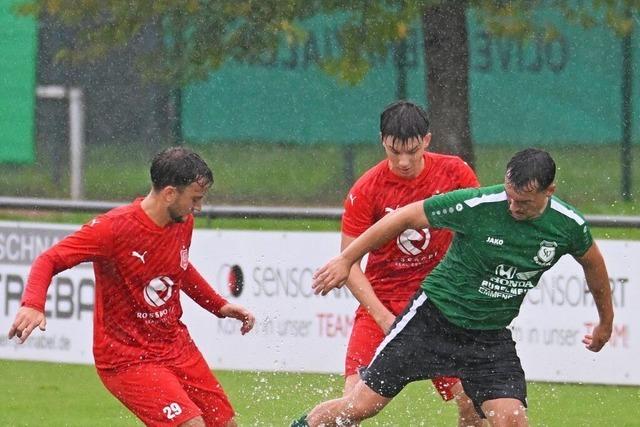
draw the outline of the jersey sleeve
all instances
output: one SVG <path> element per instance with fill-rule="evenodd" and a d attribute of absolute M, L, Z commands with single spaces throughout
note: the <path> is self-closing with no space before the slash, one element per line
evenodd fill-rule
<path fill-rule="evenodd" d="M 468 188 L 476 188 L 480 186 L 479 181 L 475 173 L 471 167 L 465 162 L 461 160 L 458 168 L 459 182 L 459 189 Z"/>
<path fill-rule="evenodd" d="M 209 284 L 200 274 L 190 262 L 183 277 L 182 291 L 199 305 L 216 316 L 221 317 L 220 309 L 229 302 L 213 290 Z"/>
<path fill-rule="evenodd" d="M 573 244 L 570 249 L 570 253 L 574 256 L 579 257 L 583 256 L 591 246 L 593 243 L 593 238 L 591 233 L 590 228 L 585 221 L 581 226 L 576 227 L 574 234 Z"/>
<path fill-rule="evenodd" d="M 368 196 L 361 186 L 355 185 L 350 191 L 344 201 L 343 205 L 344 209 L 342 217 L 341 228 L 343 234 L 352 237 L 357 237 L 369 228 L 374 222 L 373 204 Z"/>
<path fill-rule="evenodd" d="M 44 312 L 47 291 L 51 281 L 52 277 L 61 272 L 84 262 L 94 261 L 111 256 L 112 249 L 111 225 L 109 220 L 103 217 L 97 217 L 38 256 L 32 265 L 23 297 L 21 302 L 22 306 L 30 307 Z"/>
<path fill-rule="evenodd" d="M 447 228 L 459 233 L 467 233 L 469 228 L 473 226 L 473 216 L 472 209 L 463 202 L 477 195 L 477 190 L 473 189 L 462 189 L 435 196 L 429 198 L 424 201 L 423 207 L 431 228 Z"/>

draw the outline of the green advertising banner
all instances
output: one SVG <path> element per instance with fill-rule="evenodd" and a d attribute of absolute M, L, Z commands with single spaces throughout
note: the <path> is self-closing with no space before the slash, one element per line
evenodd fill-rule
<path fill-rule="evenodd" d="M 504 143 L 521 146 L 552 143 L 573 144 L 609 143 L 619 141 L 621 134 L 621 41 L 605 28 L 587 30 L 568 24 L 554 12 L 541 11 L 539 23 L 552 22 L 558 29 L 558 37 L 551 39 L 540 34 L 527 41 L 491 36 L 470 11 L 468 15 L 470 66 L 470 94 L 471 124 L 474 141 L 481 144 Z M 183 103 L 183 131 L 187 140 L 203 143 L 218 140 L 255 140 L 269 142 L 330 142 L 347 144 L 376 141 L 379 115 L 384 106 L 396 99 L 397 70 L 393 51 L 384 59 L 377 60 L 362 83 L 352 87 L 340 83 L 320 70 L 317 64 L 321 59 L 334 57 L 339 48 L 335 21 L 328 18 L 315 18 L 308 23 L 309 37 L 304 45 L 283 49 L 277 56 L 252 65 L 228 63 L 207 81 L 185 88 Z M 426 104 L 425 75 L 421 32 L 417 28 L 408 39 L 407 97 L 421 104 Z M 634 57 L 640 59 L 637 35 L 633 43 Z M 640 99 L 636 83 L 632 102 L 637 106 Z M 640 76 L 637 66 L 634 71 L 635 82 Z M 636 136 L 639 124 L 635 121 L 634 129 Z"/>
<path fill-rule="evenodd" d="M 37 36 L 36 22 L 33 18 L 16 17 L 12 10 L 13 1 L 1 1 L 0 6 L 0 162 L 30 163 L 34 162 L 34 131 L 36 62 Z"/>
<path fill-rule="evenodd" d="M 556 143 L 575 144 L 608 143 L 619 141 L 622 135 L 621 126 L 622 96 L 621 89 L 622 67 L 621 42 L 610 30 L 603 28 L 587 30 L 567 24 L 562 18 L 551 13 L 540 14 L 539 21 L 541 25 L 548 21 L 560 30 L 557 37 L 549 40 L 542 32 L 530 40 L 522 42 L 507 38 L 493 37 L 469 16 L 471 71 L 470 95 L 473 139 L 480 143 L 505 143 L 517 145 L 530 145 Z M 636 86 L 633 99 L 636 106 L 640 99 Z M 635 41 L 634 57 L 639 52 Z M 636 81 L 640 74 L 635 70 Z M 639 122 L 633 125 L 637 130 Z"/>

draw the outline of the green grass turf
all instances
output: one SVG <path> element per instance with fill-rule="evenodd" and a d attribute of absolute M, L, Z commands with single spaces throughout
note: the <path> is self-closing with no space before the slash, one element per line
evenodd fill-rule
<path fill-rule="evenodd" d="M 206 202 L 210 204 L 290 205 L 297 206 L 339 206 L 349 185 L 344 178 L 344 161 L 342 148 L 327 145 L 295 146 L 226 143 L 195 147 L 212 166 L 217 180 Z M 0 361 L 0 425 L 41 425 L 100 426 L 139 425 L 133 416 L 103 389 L 92 367 L 73 365 Z M 339 376 L 232 372 L 218 372 L 238 412 L 240 425 L 286 425 L 291 419 L 320 401 L 340 395 L 342 380 Z M 638 411 L 640 388 L 533 383 L 529 389 L 531 423 L 538 426 L 640 426 Z M 619 195 L 620 183 L 619 151 L 616 146 L 548 147 L 558 163 L 558 195 L 588 214 L 640 215 L 639 196 L 633 202 L 624 202 Z M 115 145 L 107 147 L 89 147 L 85 182 L 87 199 L 127 201 L 148 191 L 148 150 Z M 455 405 L 442 404 L 430 385 L 418 383 L 410 385 L 381 415 L 364 425 L 408 425 L 455 426 Z M 4 165 L 0 180 L 0 195 L 57 198 L 68 198 L 68 178 L 64 172 L 59 185 L 51 180 L 52 162 L 40 155 L 37 164 L 28 166 Z M 338 231 L 337 221 L 307 220 L 207 219 L 199 218 L 196 226 L 203 228 L 277 230 Z M 506 162 L 516 149 L 511 147 L 477 146 L 477 172 L 483 185 L 501 182 Z M 94 214 L 12 211 L 0 212 L 0 219 L 40 221 L 80 224 L 91 218 Z M 355 171 L 356 177 L 383 157 L 381 149 L 373 144 L 355 147 Z M 594 229 L 595 237 L 640 240 L 640 229 Z M 635 165 L 633 179 L 635 194 L 640 194 L 640 173 Z M 640 147 L 636 144 L 633 149 L 635 162 L 640 161 Z"/>
<path fill-rule="evenodd" d="M 227 142 L 195 146 L 196 150 L 208 161 L 214 171 L 215 183 L 204 203 L 213 205 L 234 204 L 339 207 L 350 185 L 345 179 L 344 148 L 332 144 L 294 145 Z M 568 146 L 557 145 L 546 147 L 555 157 L 558 167 L 557 179 L 558 189 L 556 194 L 587 214 L 640 215 L 640 170 L 636 165 L 632 178 L 632 187 L 636 195 L 631 202 L 623 201 L 620 195 L 620 177 L 619 150 L 616 145 L 598 145 Z M 129 201 L 148 192 L 148 163 L 153 153 L 144 146 L 112 144 L 108 146 L 89 146 L 87 150 L 85 185 L 87 199 Z M 0 196 L 68 198 L 68 180 L 65 164 L 59 186 L 52 181 L 53 162 L 39 149 L 37 162 L 33 165 L 3 165 L 3 172 L 0 176 Z M 223 219 L 212 220 L 200 219 L 198 227 L 230 229 L 297 230 L 331 231 L 340 229 L 337 221 L 307 220 L 285 220 Z M 476 146 L 476 164 L 478 176 L 483 184 L 502 182 L 505 164 L 517 148 L 507 146 Z M 82 223 L 93 215 L 26 211 L 0 212 L 0 219 L 8 219 L 75 223 Z M 377 144 L 362 144 L 353 148 L 354 158 L 354 173 L 356 177 L 384 157 L 382 150 Z M 598 238 L 640 239 L 640 230 L 602 229 L 594 232 Z M 634 144 L 633 157 L 636 164 L 640 160 L 640 145 Z"/>
<path fill-rule="evenodd" d="M 339 207 L 349 186 L 345 179 L 344 148 L 331 145 L 292 145 L 249 143 L 218 143 L 194 147 L 209 163 L 214 171 L 215 183 L 204 203 L 213 205 L 234 204 Z M 616 145 L 557 146 L 547 147 L 554 156 L 558 165 L 558 195 L 587 214 L 640 215 L 640 175 L 638 166 L 634 168 L 632 186 L 636 195 L 631 202 L 624 202 L 620 195 L 620 175 L 619 150 Z M 87 199 L 129 201 L 148 192 L 148 163 L 153 153 L 144 146 L 114 144 L 109 146 L 89 146 L 87 150 L 85 185 Z M 68 198 L 68 181 L 65 164 L 59 186 L 52 181 L 53 162 L 39 149 L 37 162 L 33 165 L 3 165 L 3 172 L 0 176 L 0 195 L 29 197 Z M 229 229 L 298 230 L 329 231 L 340 229 L 337 221 L 307 220 L 283 220 L 229 219 L 222 218 L 211 220 L 202 219 L 197 222 L 198 227 Z M 476 164 L 478 176 L 483 184 L 502 182 L 505 164 L 516 149 L 508 146 L 476 146 Z M 91 218 L 92 214 L 77 214 L 28 211 L 0 212 L 0 219 L 45 221 L 79 224 Z M 354 158 L 354 173 L 356 177 L 381 159 L 384 154 L 378 144 L 362 144 L 353 148 Z M 596 238 L 640 239 L 640 230 L 609 229 L 595 230 Z M 633 145 L 634 162 L 640 161 L 640 144 Z"/>
<path fill-rule="evenodd" d="M 142 424 L 105 390 L 92 366 L 50 363 L 0 360 L 0 388 L 2 395 L 0 426 L 133 426 Z M 237 412 L 237 420 L 241 426 L 287 426 L 289 422 L 321 401 L 340 396 L 342 387 L 342 377 L 338 375 L 245 372 L 221 371 L 216 374 L 226 390 Z M 529 415 L 532 426 L 639 426 L 640 422 L 637 408 L 640 401 L 640 387 L 529 383 Z M 410 385 L 378 416 L 364 423 L 365 426 L 451 426 L 456 424 L 456 409 L 453 403 L 444 404 L 428 382 L 419 382 Z"/>
<path fill-rule="evenodd" d="M 226 142 L 193 147 L 208 161 L 214 172 L 215 182 L 207 203 L 216 204 L 286 205 L 307 206 L 340 206 L 349 185 L 345 178 L 345 151 L 343 147 L 327 144 L 295 145 Z M 585 213 L 640 215 L 640 177 L 637 164 L 640 160 L 640 143 L 632 146 L 633 165 L 632 188 L 636 193 L 635 201 L 625 203 L 620 196 L 620 155 L 618 145 L 554 146 L 544 147 L 555 157 L 558 167 L 557 181 L 559 196 L 574 204 Z M 85 178 L 86 198 L 93 200 L 129 200 L 148 191 L 148 167 L 152 152 L 145 145 L 112 145 L 87 147 Z M 52 181 L 54 165 L 43 150 L 38 150 L 37 161 L 34 165 L 3 165 L 3 172 L 0 178 L 0 195 L 10 196 L 68 198 L 68 168 L 66 164 L 56 167 L 62 169 L 59 185 Z M 484 185 L 502 182 L 505 165 L 517 148 L 507 146 L 476 146 L 476 164 L 478 176 Z M 354 146 L 354 173 L 356 177 L 383 158 L 383 152 L 379 144 L 372 143 Z"/>

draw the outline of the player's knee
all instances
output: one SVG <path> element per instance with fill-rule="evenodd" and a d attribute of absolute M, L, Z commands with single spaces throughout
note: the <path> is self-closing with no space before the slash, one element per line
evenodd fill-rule
<path fill-rule="evenodd" d="M 207 424 L 202 416 L 198 416 L 187 421 L 181 424 L 180 423 L 180 427 L 206 427 Z M 216 423 L 216 425 L 221 425 L 224 427 L 237 427 L 237 424 L 234 418 L 232 418 L 222 424 Z"/>
<path fill-rule="evenodd" d="M 237 427 L 237 422 L 236 424 L 235 418 L 232 418 L 225 423 L 224 422 L 224 427 Z"/>
<path fill-rule="evenodd" d="M 203 418 L 201 416 L 197 416 L 197 417 L 191 419 L 179 425 L 181 427 L 205 427 L 206 425 Z"/>
<path fill-rule="evenodd" d="M 492 427 L 523 427 L 528 426 L 528 422 L 525 407 L 519 402 L 512 401 L 506 404 L 496 405 L 492 405 L 486 408 L 483 404 L 483 410 Z"/>
<path fill-rule="evenodd" d="M 344 412 L 344 414 L 352 424 L 374 416 L 383 409 L 384 405 L 376 403 L 365 401 L 354 400 L 350 400 Z M 351 425 L 348 423 L 344 425 Z"/>
<path fill-rule="evenodd" d="M 354 374 L 350 375 L 345 378 L 345 382 L 343 390 L 343 396 L 346 396 L 350 394 L 359 380 L 360 379 L 358 375 L 359 374 Z"/>

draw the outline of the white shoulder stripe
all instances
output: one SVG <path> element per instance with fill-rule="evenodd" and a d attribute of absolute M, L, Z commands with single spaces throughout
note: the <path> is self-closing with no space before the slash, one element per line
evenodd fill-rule
<path fill-rule="evenodd" d="M 393 340 L 398 334 L 407 324 L 415 315 L 418 308 L 424 304 L 427 300 L 427 296 L 423 291 L 417 298 L 413 300 L 411 307 L 409 311 L 404 313 L 399 321 L 395 323 L 394 327 L 388 334 L 383 341 L 379 344 L 377 348 L 374 356 L 370 364 L 374 362 L 373 361 L 391 340 Z"/>
<path fill-rule="evenodd" d="M 585 222 L 580 216 L 573 211 L 569 209 L 555 200 L 551 199 L 551 208 L 568 217 L 572 219 L 579 225 L 583 225 Z"/>
<path fill-rule="evenodd" d="M 472 198 L 464 201 L 464 203 L 470 207 L 474 207 L 480 204 L 487 203 L 492 203 L 504 201 L 507 199 L 506 192 L 505 191 L 495 194 L 483 195 L 479 197 Z"/>

